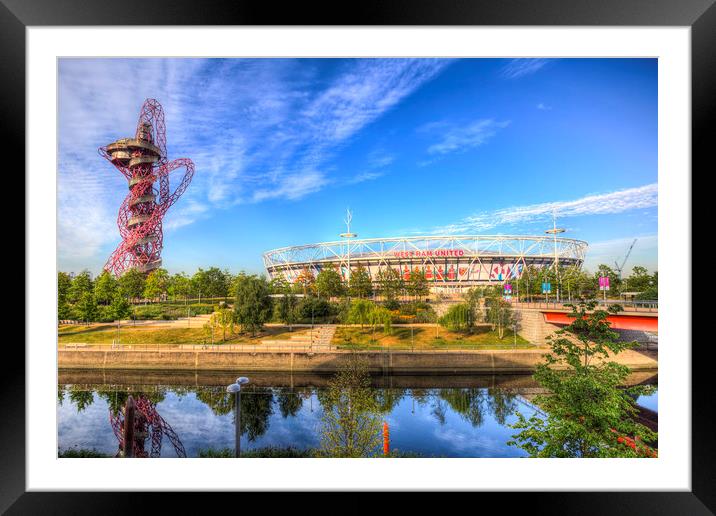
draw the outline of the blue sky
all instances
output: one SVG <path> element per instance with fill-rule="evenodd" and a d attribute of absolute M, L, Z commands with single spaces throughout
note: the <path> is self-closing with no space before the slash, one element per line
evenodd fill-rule
<path fill-rule="evenodd" d="M 354 212 L 353 229 L 363 238 L 426 234 L 539 234 L 550 225 L 553 208 L 568 236 L 590 242 L 585 267 L 621 260 L 633 238 L 639 238 L 626 268 L 639 264 L 657 269 L 657 59 L 61 59 L 59 66 L 58 258 L 60 270 L 98 272 L 119 240 L 115 214 L 127 192 L 126 179 L 97 153 L 97 147 L 133 134 L 140 106 L 147 97 L 158 99 L 165 108 L 169 159 L 188 157 L 196 163 L 196 173 L 188 191 L 166 214 L 163 263 L 171 273 L 215 265 L 233 271 L 263 272 L 261 254 L 272 248 L 338 239 L 346 206 Z"/>

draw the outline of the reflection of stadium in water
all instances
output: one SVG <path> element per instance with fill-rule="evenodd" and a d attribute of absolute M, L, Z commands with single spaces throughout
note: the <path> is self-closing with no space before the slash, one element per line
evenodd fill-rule
<path fill-rule="evenodd" d="M 434 290 L 468 287 L 483 284 L 497 283 L 521 277 L 527 267 L 553 267 L 556 259 L 561 267 L 581 267 L 588 244 L 584 241 L 566 238 L 555 238 L 551 235 L 539 236 L 520 236 L 499 235 L 495 236 L 438 236 L 361 239 L 321 243 L 276 249 L 265 253 L 263 257 L 266 269 L 271 278 L 283 277 L 292 283 L 305 269 L 317 275 L 325 267 L 336 267 L 345 279 L 348 275 L 348 263 L 352 271 L 360 266 L 364 267 L 375 283 L 381 270 L 390 267 L 398 271 L 403 279 L 408 280 L 412 271 L 422 271 Z"/>

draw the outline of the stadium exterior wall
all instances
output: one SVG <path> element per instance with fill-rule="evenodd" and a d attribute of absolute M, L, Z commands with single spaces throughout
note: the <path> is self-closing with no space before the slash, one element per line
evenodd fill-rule
<path fill-rule="evenodd" d="M 566 238 L 556 238 L 550 235 L 540 236 L 516 236 L 512 235 L 480 236 L 437 236 L 355 239 L 281 248 L 264 253 L 263 257 L 265 269 L 271 278 L 283 277 L 292 284 L 303 270 L 310 270 L 315 276 L 325 267 L 336 267 L 345 281 L 348 276 L 348 268 L 354 270 L 359 266 L 364 266 L 375 283 L 380 270 L 389 267 L 395 268 L 406 281 L 413 270 L 422 270 L 430 283 L 433 291 L 450 291 L 478 285 L 499 284 L 520 277 L 527 266 L 553 267 L 556 259 L 562 267 L 581 267 L 588 246 L 587 242 Z"/>

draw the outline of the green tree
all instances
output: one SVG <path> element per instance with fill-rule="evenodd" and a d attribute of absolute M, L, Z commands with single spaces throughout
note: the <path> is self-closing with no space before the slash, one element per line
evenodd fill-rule
<path fill-rule="evenodd" d="M 118 325 L 122 319 L 128 319 L 132 314 L 132 309 L 131 305 L 124 296 L 122 296 L 118 291 L 114 296 L 110 308 L 113 318 L 117 321 Z"/>
<path fill-rule="evenodd" d="M 439 323 L 444 327 L 451 331 L 458 332 L 471 332 L 474 328 L 476 322 L 473 311 L 468 303 L 459 303 L 451 306 L 443 316 L 439 318 Z"/>
<path fill-rule="evenodd" d="M 162 299 L 167 293 L 170 280 L 168 272 L 161 267 L 150 272 L 146 279 L 143 294 L 144 298 L 149 299 Z"/>
<path fill-rule="evenodd" d="M 655 271 L 651 276 L 648 284 L 644 290 L 640 294 L 636 296 L 637 299 L 644 300 L 658 300 L 658 271 Z"/>
<path fill-rule="evenodd" d="M 236 297 L 234 307 L 237 322 L 241 325 L 243 331 L 247 331 L 254 335 L 263 328 L 263 324 L 270 319 L 272 305 L 270 296 L 268 283 L 264 277 L 259 277 L 255 275 L 247 275 L 241 272 L 236 279 Z"/>
<path fill-rule="evenodd" d="M 176 298 L 179 297 L 186 299 L 192 294 L 192 285 L 191 280 L 184 272 L 174 274 L 170 279 L 168 289 L 168 293 Z"/>
<path fill-rule="evenodd" d="M 90 273 L 88 270 L 84 270 L 73 278 L 69 291 L 69 302 L 74 304 L 80 301 L 85 293 L 93 293 L 93 285 Z"/>
<path fill-rule="evenodd" d="M 323 409 L 320 448 L 319 452 L 321 456 L 346 458 L 351 457 L 376 457 L 381 435 L 381 421 L 377 404 L 370 385 L 370 378 L 366 365 L 353 355 L 347 365 L 340 370 L 329 382 L 321 401 Z"/>
<path fill-rule="evenodd" d="M 619 306 L 610 306 L 608 310 L 595 310 L 595 301 L 582 301 L 575 305 L 570 305 L 572 312 L 568 315 L 574 321 L 548 338 L 551 351 L 545 357 L 545 363 L 538 365 L 533 378 L 550 393 L 536 397 L 534 401 L 546 414 L 542 417 L 534 415 L 528 419 L 518 412 L 518 421 L 510 426 L 521 431 L 508 443 L 526 450 L 532 457 L 644 457 L 655 456 L 655 452 L 647 444 L 655 441 L 658 435 L 636 421 L 637 409 L 634 401 L 638 395 L 650 392 L 650 386 L 639 386 L 627 389 L 621 388 L 630 372 L 629 368 L 608 359 L 636 344 L 620 342 L 617 333 L 611 330 L 607 317 L 622 310 Z"/>
<path fill-rule="evenodd" d="M 648 272 L 646 268 L 641 266 L 634 266 L 630 275 L 623 281 L 626 285 L 625 287 L 628 291 L 637 292 L 642 292 L 648 289 L 651 285 L 652 277 Z"/>
<path fill-rule="evenodd" d="M 334 267 L 328 267 L 321 270 L 316 277 L 315 284 L 315 289 L 319 296 L 328 298 L 341 296 L 346 292 L 339 271 Z"/>
<path fill-rule="evenodd" d="M 200 267 L 191 279 L 193 290 L 202 297 L 213 298 L 224 297 L 228 297 L 229 292 L 229 288 L 231 284 L 232 278 L 228 271 L 223 271 L 215 266 L 205 270 Z"/>
<path fill-rule="evenodd" d="M 88 323 L 93 322 L 97 316 L 97 304 L 91 291 L 89 292 L 84 292 L 79 302 L 77 303 L 76 308 L 77 314 L 79 319 Z"/>
<path fill-rule="evenodd" d="M 394 301 L 404 288 L 404 282 L 399 271 L 391 267 L 385 267 L 380 270 L 377 275 L 378 287 L 380 294 L 384 296 L 387 301 Z"/>
<path fill-rule="evenodd" d="M 67 303 L 69 299 L 72 284 L 72 280 L 67 273 L 62 272 L 58 272 L 58 282 L 57 286 L 58 292 L 58 305 L 61 305 Z"/>
<path fill-rule="evenodd" d="M 212 313 L 212 318 L 215 318 L 216 325 L 222 329 L 222 340 L 226 341 L 227 330 L 231 333 L 233 333 L 234 325 L 236 318 L 235 313 L 230 309 L 226 308 L 222 308 L 213 314 Z"/>
<path fill-rule="evenodd" d="M 372 296 L 373 290 L 372 280 L 368 271 L 365 267 L 359 264 L 356 268 L 351 271 L 349 282 L 349 293 L 351 297 L 364 298 L 368 298 Z"/>
<path fill-rule="evenodd" d="M 297 313 L 298 299 L 289 286 L 279 295 L 282 296 L 275 300 L 276 309 L 278 318 L 281 322 L 289 327 L 289 331 L 292 331 L 292 326 L 295 322 Z"/>
<path fill-rule="evenodd" d="M 499 340 L 503 340 L 506 328 L 513 328 L 516 323 L 516 315 L 513 311 L 510 303 L 503 299 L 499 293 L 493 291 L 485 300 L 485 320 L 492 325 L 493 329 L 497 331 Z"/>
<path fill-rule="evenodd" d="M 377 326 L 383 326 L 383 330 L 384 334 L 389 335 L 392 333 L 392 317 L 390 312 L 387 308 L 373 304 L 368 316 L 368 320 L 371 326 L 373 337 Z"/>
<path fill-rule="evenodd" d="M 429 285 L 424 273 L 421 269 L 416 267 L 411 273 L 408 281 L 406 282 L 405 287 L 409 295 L 413 296 L 415 298 L 427 296 L 429 292 Z"/>
<path fill-rule="evenodd" d="M 117 329 L 118 341 L 119 339 L 119 334 L 121 326 L 121 319 L 128 319 L 132 314 L 132 307 L 125 297 L 118 292 L 116 292 L 109 308 L 111 315 L 117 323 Z"/>
<path fill-rule="evenodd" d="M 94 283 L 94 296 L 98 304 L 105 305 L 109 305 L 112 301 L 118 289 L 118 283 L 114 275 L 105 270 L 97 277 Z"/>
<path fill-rule="evenodd" d="M 125 297 L 136 300 L 141 298 L 143 294 L 145 283 L 145 275 L 136 268 L 131 268 L 124 273 L 118 280 L 119 290 Z"/>
<path fill-rule="evenodd" d="M 364 299 L 356 299 L 351 302 L 348 312 L 348 324 L 360 324 L 362 328 L 370 322 L 371 316 L 375 306 L 371 301 Z"/>

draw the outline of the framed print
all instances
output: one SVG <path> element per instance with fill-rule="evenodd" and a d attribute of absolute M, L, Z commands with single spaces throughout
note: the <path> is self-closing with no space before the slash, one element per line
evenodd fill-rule
<path fill-rule="evenodd" d="M 146 491 L 423 491 L 520 492 L 523 506 L 583 514 L 713 511 L 713 443 L 706 371 L 709 347 L 692 345 L 692 290 L 708 282 L 692 282 L 691 171 L 704 167 L 712 132 L 716 11 L 711 2 L 510 2 L 436 6 L 428 2 L 357 6 L 352 19 L 308 9 L 271 11 L 251 3 L 205 5 L 201 10 L 182 2 L 116 5 L 2 1 L 3 135 L 26 169 L 26 354 L 15 345 L 3 388 L 3 506 L 11 514 L 42 512 L 49 503 L 59 513 L 125 512 Z"/>

